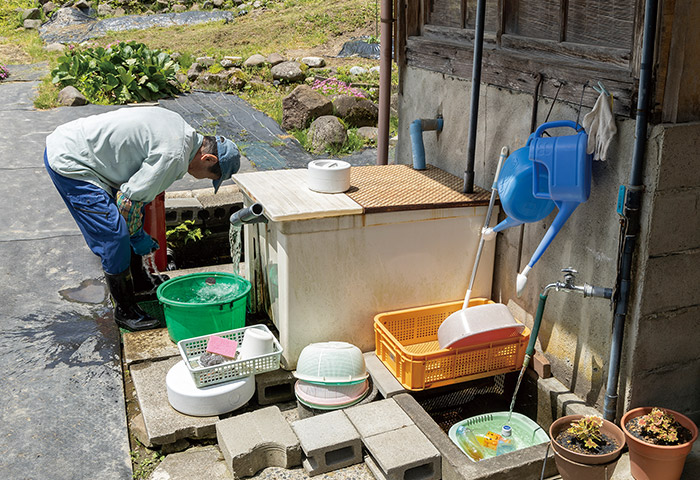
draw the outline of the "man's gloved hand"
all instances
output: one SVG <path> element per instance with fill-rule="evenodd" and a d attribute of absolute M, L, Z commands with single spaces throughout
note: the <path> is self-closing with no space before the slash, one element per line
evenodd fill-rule
<path fill-rule="evenodd" d="M 152 252 L 158 250 L 159 244 L 156 240 L 149 235 L 141 228 L 130 237 L 130 243 L 133 250 L 137 255 L 142 256 L 147 255 Z"/>

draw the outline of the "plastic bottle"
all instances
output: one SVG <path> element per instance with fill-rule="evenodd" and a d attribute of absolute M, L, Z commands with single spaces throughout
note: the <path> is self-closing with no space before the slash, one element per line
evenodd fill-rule
<path fill-rule="evenodd" d="M 504 425 L 501 432 L 501 437 L 498 442 L 496 450 L 496 456 L 503 454 L 511 452 L 517 449 L 514 440 L 512 436 L 512 430 L 510 426 Z"/>
<path fill-rule="evenodd" d="M 458 442 L 465 454 L 466 454 L 473 460 L 477 462 L 483 459 L 484 457 L 481 447 L 473 432 L 468 428 L 460 424 L 456 431 L 456 437 Z"/>

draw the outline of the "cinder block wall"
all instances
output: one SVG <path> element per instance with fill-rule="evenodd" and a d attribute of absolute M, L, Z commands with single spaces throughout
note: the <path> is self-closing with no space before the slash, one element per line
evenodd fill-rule
<path fill-rule="evenodd" d="M 681 170 L 691 170 L 699 131 L 680 131 L 697 126 L 656 126 L 651 132 L 644 178 L 647 189 L 643 214 L 643 230 L 637 257 L 636 287 L 627 323 L 621 379 L 620 412 L 631 403 L 635 405 L 660 403 L 667 407 L 690 413 L 700 410 L 697 381 L 684 396 L 668 393 L 676 375 L 663 375 L 664 369 L 675 370 L 674 352 L 667 350 L 676 334 L 665 326 L 666 353 L 654 349 L 655 339 L 646 332 L 651 324 L 660 326 L 659 314 L 670 316 L 684 329 L 678 329 L 679 340 L 688 352 L 682 357 L 686 375 L 697 379 L 700 363 L 698 348 L 691 346 L 693 326 L 697 327 L 698 296 L 691 288 L 679 299 L 680 285 L 671 288 L 663 304 L 642 300 L 653 292 L 664 292 L 656 284 L 661 272 L 679 282 L 676 274 L 689 268 L 677 264 L 694 262 L 696 271 L 700 255 L 697 244 L 698 218 L 682 221 L 675 202 L 685 202 L 689 217 L 698 215 L 698 171 L 685 176 Z M 520 299 L 515 294 L 516 275 L 527 263 L 556 214 L 556 210 L 542 222 L 525 225 L 522 247 L 520 243 L 520 226 L 498 234 L 492 299 L 526 310 L 522 320 L 531 325 L 539 295 L 545 285 L 562 279 L 561 267 L 575 267 L 579 272 L 577 284 L 587 283 L 610 288 L 615 284 L 619 225 L 616 209 L 618 186 L 629 181 L 634 139 L 634 120 L 617 118 L 618 135 L 611 145 L 608 162 L 594 162 L 591 198 L 577 209 L 529 275 L 528 285 Z M 590 405 L 602 408 L 605 391 L 613 314 L 608 301 L 552 291 L 549 296 L 537 345 L 551 361 L 554 375 Z M 470 89 L 471 82 L 407 66 L 404 72 L 399 111 L 400 129 L 395 162 L 410 164 L 412 160 L 409 126 L 414 119 L 444 117 L 443 133 L 427 132 L 423 134 L 427 162 L 461 177 L 467 161 Z M 525 145 L 528 136 L 533 102 L 532 96 L 482 85 L 475 166 L 476 185 L 490 188 L 501 147 L 505 145 L 512 151 Z M 576 120 L 578 106 L 557 101 L 548 120 Z M 659 229 L 662 224 L 671 231 L 687 232 L 688 240 L 664 238 Z M 543 123 L 551 105 L 551 100 L 539 100 L 537 124 Z M 654 278 L 647 278 L 646 268 L 654 271 Z M 465 271 L 465 290 L 469 273 Z M 583 109 L 580 119 L 590 110 Z M 677 146 L 682 138 L 684 147 Z"/>

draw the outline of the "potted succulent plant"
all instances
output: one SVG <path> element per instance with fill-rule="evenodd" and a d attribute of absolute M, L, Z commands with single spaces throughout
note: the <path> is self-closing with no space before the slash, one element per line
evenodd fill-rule
<path fill-rule="evenodd" d="M 698 427 L 687 417 L 675 411 L 653 407 L 639 407 L 629 411 L 622 417 L 621 424 L 628 444 L 632 476 L 637 480 L 678 480 L 681 476 L 686 458 L 698 436 Z"/>
<path fill-rule="evenodd" d="M 555 462 L 560 474 L 564 480 L 606 480 L 610 478 L 625 444 L 625 438 L 622 430 L 613 423 L 596 416 L 569 415 L 560 418 L 553 422 L 549 431 L 552 446 L 555 453 Z"/>

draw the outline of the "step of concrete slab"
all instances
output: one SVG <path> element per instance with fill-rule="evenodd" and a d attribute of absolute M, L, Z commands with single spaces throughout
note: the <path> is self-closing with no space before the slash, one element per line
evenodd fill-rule
<path fill-rule="evenodd" d="M 218 447 L 214 446 L 206 446 L 202 447 L 193 447 L 183 452 L 167 455 L 149 477 L 153 480 L 191 480 L 196 479 L 219 480 L 233 480 L 234 478 L 232 474 L 227 467 L 222 454 Z"/>
<path fill-rule="evenodd" d="M 430 480 L 438 480 L 442 477 L 441 470 L 441 458 L 440 453 L 416 425 L 409 425 L 401 428 L 363 438 L 363 443 L 369 452 L 374 464 L 379 469 L 378 473 L 373 470 L 375 476 L 381 476 L 389 480 L 409 480 L 413 479 Z"/>
<path fill-rule="evenodd" d="M 123 349 L 123 361 L 128 365 L 145 361 L 153 361 L 166 359 L 178 356 L 180 355 L 177 345 L 170 339 L 166 328 L 161 328 L 145 331 L 124 333 L 122 337 Z"/>
<path fill-rule="evenodd" d="M 211 439 L 216 438 L 216 422 L 220 420 L 217 416 L 201 417 L 195 417 L 182 414 L 173 409 L 169 403 L 167 395 L 166 376 L 171 367 L 181 360 L 179 356 L 165 360 L 132 364 L 129 368 L 143 418 L 147 440 L 151 445 L 163 445 L 173 443 L 182 438 L 199 439 Z"/>
<path fill-rule="evenodd" d="M 360 435 L 343 411 L 334 411 L 313 417 L 300 420 L 293 423 L 292 427 L 298 438 L 302 449 L 307 458 L 303 462 L 303 467 L 311 477 L 320 474 L 362 462 L 362 443 Z"/>
<path fill-rule="evenodd" d="M 224 456 L 227 465 L 237 478 L 241 478 L 253 476 L 259 471 L 267 467 L 274 466 L 287 469 L 301 465 L 301 449 L 300 444 L 290 425 L 285 419 L 277 406 L 271 406 L 216 422 L 216 434 L 219 446 Z"/>

